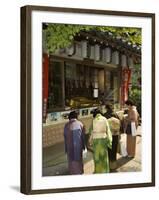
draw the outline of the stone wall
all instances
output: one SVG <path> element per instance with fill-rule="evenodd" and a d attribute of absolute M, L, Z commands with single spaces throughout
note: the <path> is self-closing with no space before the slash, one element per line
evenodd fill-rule
<path fill-rule="evenodd" d="M 66 122 L 58 122 L 60 123 L 56 123 L 48 125 L 43 126 L 43 139 L 42 144 L 43 142 L 43 147 L 46 147 L 51 146 L 58 143 L 63 142 L 64 140 L 63 134 L 64 126 Z M 84 124 L 86 129 L 86 133 L 88 133 L 89 129 L 90 125 L 91 127 L 92 117 L 90 116 L 86 116 L 88 117 L 83 117 L 80 119 L 79 120 Z"/>

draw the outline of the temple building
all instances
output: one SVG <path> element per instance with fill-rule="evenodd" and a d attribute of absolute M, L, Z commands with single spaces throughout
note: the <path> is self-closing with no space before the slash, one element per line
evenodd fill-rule
<path fill-rule="evenodd" d="M 58 49 L 53 53 L 48 54 L 43 47 L 43 147 L 49 146 L 63 141 L 63 128 L 68 119 L 68 114 L 73 110 L 77 110 L 79 114 L 79 118 L 85 125 L 87 133 L 92 120 L 92 112 L 95 108 L 100 107 L 101 111 L 105 112 L 105 105 L 110 102 L 114 107 L 115 111 L 119 112 L 122 110 L 125 101 L 128 97 L 129 89 L 131 86 L 131 77 L 135 64 L 141 65 L 141 46 L 132 44 L 119 37 L 115 37 L 112 33 L 95 30 L 85 31 L 82 30 L 74 36 L 72 44 L 66 48 Z"/>

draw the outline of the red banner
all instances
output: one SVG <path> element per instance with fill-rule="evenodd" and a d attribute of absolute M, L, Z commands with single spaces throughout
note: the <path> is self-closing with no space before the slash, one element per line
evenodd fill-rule
<path fill-rule="evenodd" d="M 131 70 L 128 68 L 124 68 L 122 71 L 122 88 L 121 95 L 122 101 L 122 105 L 124 105 L 126 100 L 128 99 L 128 94 L 130 81 L 131 75 Z"/>
<path fill-rule="evenodd" d="M 48 93 L 48 88 L 49 72 L 49 59 L 48 54 L 44 53 L 43 56 L 43 76 L 42 74 L 43 80 L 43 119 L 44 123 L 46 121 L 47 109 Z"/>

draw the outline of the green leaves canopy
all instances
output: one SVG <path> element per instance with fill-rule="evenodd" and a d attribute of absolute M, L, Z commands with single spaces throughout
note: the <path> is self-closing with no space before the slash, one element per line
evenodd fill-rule
<path fill-rule="evenodd" d="M 104 32 L 108 32 L 112 33 L 112 37 L 117 38 L 115 37 L 119 37 L 126 40 L 127 42 L 131 42 L 133 44 L 141 45 L 141 29 L 139 28 L 129 28 L 115 27 L 95 26 L 74 25 L 64 24 L 48 24 L 47 28 L 43 30 L 43 31 L 45 35 L 45 42 L 44 40 L 48 52 L 51 53 L 55 52 L 57 49 L 64 48 L 70 45 L 71 45 L 72 42 L 74 38 L 74 36 L 82 30 L 87 31 L 92 30 L 96 30 Z"/>

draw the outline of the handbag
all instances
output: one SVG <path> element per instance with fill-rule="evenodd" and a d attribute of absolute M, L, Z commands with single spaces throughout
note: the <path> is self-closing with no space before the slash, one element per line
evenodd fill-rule
<path fill-rule="evenodd" d="M 131 132 L 132 136 L 136 136 L 137 130 L 135 122 L 131 122 Z"/>
<path fill-rule="evenodd" d="M 122 157 L 126 157 L 128 155 L 126 147 L 126 134 L 121 134 L 121 137 L 119 141 L 120 153 Z"/>

